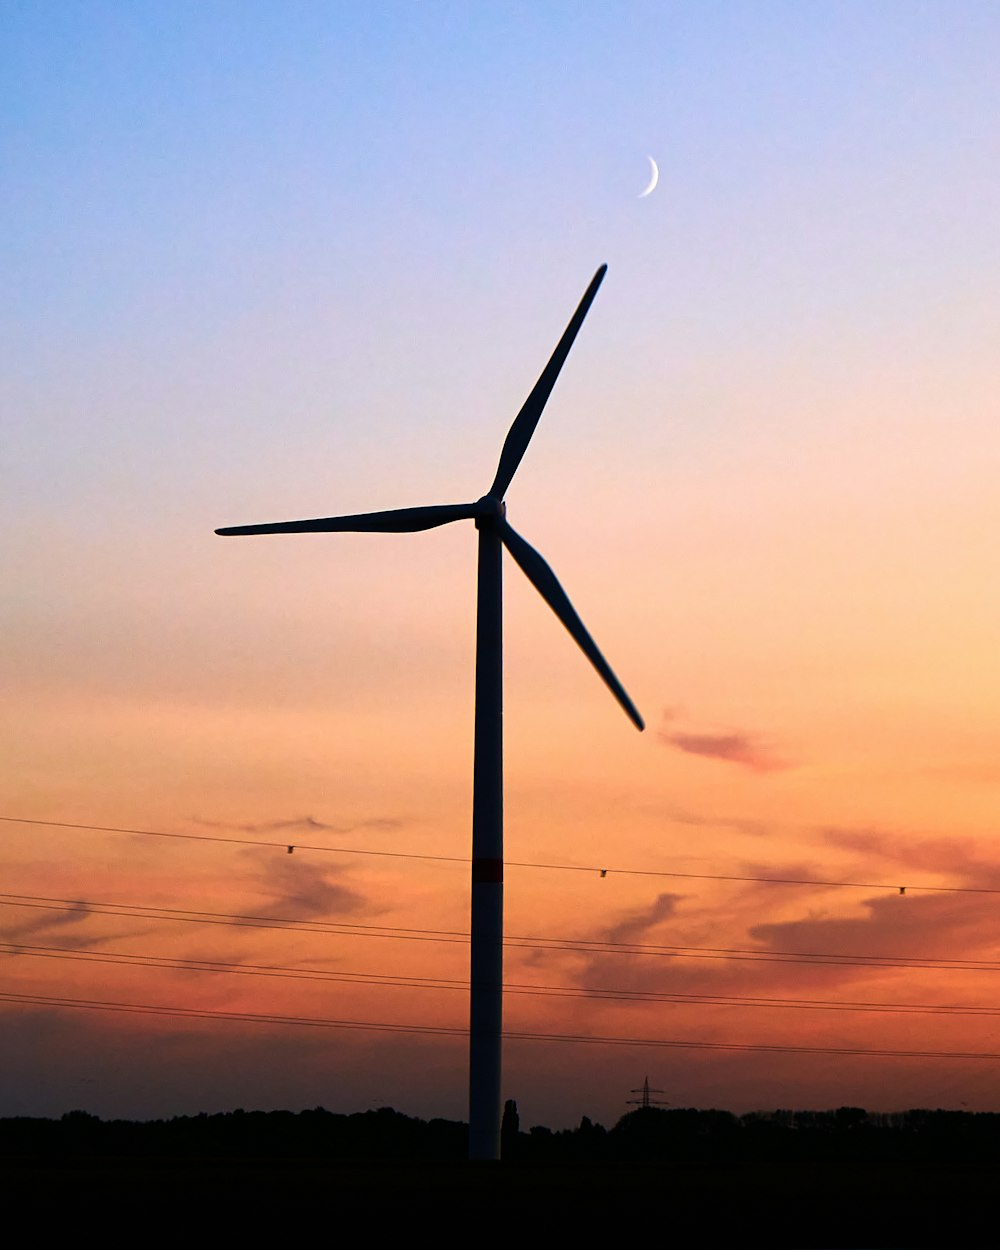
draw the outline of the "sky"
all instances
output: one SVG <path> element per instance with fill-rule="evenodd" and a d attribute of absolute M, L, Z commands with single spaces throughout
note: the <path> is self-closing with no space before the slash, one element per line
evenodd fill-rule
<path fill-rule="evenodd" d="M 527 1124 L 614 1123 L 646 1075 L 671 1106 L 997 1109 L 1000 735 L 997 291 L 1000 287 L 1000 12 L 989 2 L 444 3 L 31 3 L 0 5 L 1 598 L 0 732 L 0 1114 L 163 1116 L 244 1106 L 465 1116 L 476 547 L 471 522 L 417 534 L 216 538 L 215 527 L 475 499 L 488 488 L 507 429 L 599 264 L 609 270 L 507 496 L 509 520 L 544 555 L 648 723 L 639 736 L 549 610 L 509 559 L 505 570 L 506 1041 L 504 1087 Z"/>

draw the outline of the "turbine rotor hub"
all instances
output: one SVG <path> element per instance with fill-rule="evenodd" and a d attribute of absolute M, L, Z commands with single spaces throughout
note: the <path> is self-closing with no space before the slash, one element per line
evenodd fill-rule
<path fill-rule="evenodd" d="M 483 496 L 477 501 L 475 523 L 477 528 L 491 527 L 504 518 L 506 513 L 506 506 L 504 502 L 492 495 L 488 494 Z"/>

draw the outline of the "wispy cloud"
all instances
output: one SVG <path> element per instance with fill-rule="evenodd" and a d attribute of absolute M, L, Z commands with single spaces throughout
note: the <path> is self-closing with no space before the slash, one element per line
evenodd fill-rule
<path fill-rule="evenodd" d="M 662 892 L 649 905 L 628 911 L 618 920 L 601 928 L 586 940 L 595 943 L 624 944 L 640 944 L 649 939 L 658 926 L 673 918 L 679 905 L 684 899 L 684 895 Z M 583 985 L 599 985 L 607 983 L 629 988 L 636 970 L 632 959 L 628 954 L 588 953 L 572 975 L 577 983 Z M 535 959 L 529 958 L 526 963 L 543 963 L 545 958 Z"/>
<path fill-rule="evenodd" d="M 330 832 L 340 834 L 364 831 L 390 831 L 402 828 L 405 822 L 399 818 L 373 817 L 350 823 L 334 824 L 320 820 L 311 815 L 305 815 L 262 822 L 245 823 L 210 821 L 192 817 L 194 823 L 207 828 L 231 830 L 248 833 L 275 833 L 284 834 L 296 832 Z"/>
<path fill-rule="evenodd" d="M 268 903 L 280 916 L 292 919 L 321 919 L 361 913 L 370 910 L 364 895 L 337 880 L 344 870 L 318 866 L 300 857 L 271 857 L 266 862 L 264 883 L 270 898 Z"/>
<path fill-rule="evenodd" d="M 786 770 L 794 766 L 789 762 L 777 756 L 769 744 L 757 735 L 738 730 L 730 730 L 723 732 L 696 732 L 671 727 L 675 716 L 669 710 L 664 713 L 664 725 L 658 733 L 659 740 L 669 746 L 686 753 L 741 766 L 756 772 L 770 772 Z"/>
<path fill-rule="evenodd" d="M 939 894 L 921 896 L 890 894 L 862 900 L 862 914 L 851 916 L 808 916 L 800 919 L 755 925 L 749 931 L 751 939 L 771 950 L 790 950 L 810 954 L 816 952 L 849 958 L 888 959 L 936 959 L 963 960 L 993 953 L 995 942 L 995 902 L 989 898 Z"/>
<path fill-rule="evenodd" d="M 662 946 L 656 954 L 593 951 L 565 957 L 563 973 L 577 985 L 640 992 L 706 995 L 771 995 L 801 999 L 851 993 L 854 997 L 891 998 L 894 994 L 927 994 L 933 1002 L 941 989 L 933 962 L 941 955 L 954 959 L 991 957 L 995 940 L 995 900 L 991 896 L 900 893 L 896 890 L 862 900 L 846 893 L 816 899 L 814 886 L 776 885 L 768 882 L 821 880 L 828 875 L 817 862 L 788 860 L 764 864 L 746 861 L 732 866 L 735 873 L 768 879 L 726 884 L 723 908 L 715 894 L 660 895 L 647 906 L 621 914 L 620 918 L 587 934 L 587 941 Z M 979 994 L 972 973 L 955 992 L 974 1002 Z M 893 961 L 931 960 L 929 967 L 892 969 Z M 752 1012 L 748 1020 L 768 1021 Z"/>
<path fill-rule="evenodd" d="M 678 904 L 684 900 L 682 895 L 664 892 L 658 895 L 650 906 L 632 911 L 614 924 L 605 929 L 596 940 L 617 943 L 639 942 L 661 923 L 675 914 Z"/>
<path fill-rule="evenodd" d="M 66 948 L 84 949 L 95 944 L 100 939 L 95 935 L 85 936 L 73 928 L 88 921 L 94 914 L 89 903 L 80 901 L 70 904 L 65 910 L 54 911 L 0 928 L 0 940 L 8 943 L 27 944 L 25 940 L 34 937 L 59 933 L 60 944 Z"/>
<path fill-rule="evenodd" d="M 984 855 L 982 845 L 969 839 L 955 838 L 930 838 L 909 833 L 868 828 L 851 828 L 835 827 L 822 829 L 820 836 L 824 845 L 859 853 L 866 860 L 876 859 L 895 868 L 901 884 L 916 886 L 929 875 L 941 876 L 970 888 L 1000 889 L 1000 857 L 994 858 Z"/>

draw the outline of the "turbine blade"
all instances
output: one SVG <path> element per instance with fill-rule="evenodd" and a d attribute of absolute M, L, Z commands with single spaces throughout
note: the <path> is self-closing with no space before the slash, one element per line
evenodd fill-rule
<path fill-rule="evenodd" d="M 327 532 L 383 532 L 387 533 L 414 532 L 430 529 L 453 521 L 474 518 L 478 513 L 478 504 L 464 504 L 418 507 L 343 516 L 219 528 L 214 533 L 225 536 L 282 533 Z"/>
<path fill-rule="evenodd" d="M 498 499 L 503 498 L 527 448 L 541 414 L 581 326 L 607 270 L 607 265 L 602 265 L 597 271 L 546 366 L 510 428 L 501 453 L 497 474 L 489 494 Z"/>
<path fill-rule="evenodd" d="M 643 719 L 587 631 L 547 562 L 519 535 L 515 532 L 505 519 L 497 525 L 501 540 L 522 570 L 559 618 L 595 668 L 633 723 L 640 731 L 644 729 Z"/>

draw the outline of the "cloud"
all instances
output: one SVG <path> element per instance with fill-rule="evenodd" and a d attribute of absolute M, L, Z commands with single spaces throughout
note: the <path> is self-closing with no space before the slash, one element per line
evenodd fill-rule
<path fill-rule="evenodd" d="M 851 916 L 809 916 L 800 919 L 755 925 L 749 929 L 750 938 L 769 949 L 888 961 L 914 959 L 961 962 L 993 952 L 995 940 L 995 904 L 991 899 L 942 894 L 920 896 L 887 894 L 862 900 L 863 914 Z"/>
<path fill-rule="evenodd" d="M 828 828 L 820 833 L 824 845 L 860 854 L 857 862 L 845 870 L 823 871 L 822 876 L 835 875 L 870 881 L 885 874 L 887 891 L 856 901 L 835 904 L 838 910 L 826 910 L 772 923 L 759 921 L 748 928 L 749 938 L 769 950 L 815 951 L 848 957 L 922 959 L 944 963 L 994 958 L 996 929 L 996 896 L 989 892 L 1000 888 L 1000 862 L 974 840 L 958 838 L 925 838 L 864 828 Z M 958 885 L 958 891 L 920 891 L 920 881 Z M 915 969 L 903 970 L 900 975 L 908 981 L 917 975 Z M 873 869 L 873 861 L 889 868 Z M 895 883 L 907 889 L 904 897 Z M 949 972 L 953 984 L 958 974 Z M 772 868 L 767 875 L 781 875 Z"/>
<path fill-rule="evenodd" d="M 672 712 L 664 712 L 665 727 L 657 733 L 660 741 L 685 753 L 736 764 L 756 772 L 769 772 L 786 770 L 792 767 L 790 763 L 777 757 L 766 743 L 756 736 L 742 731 L 733 730 L 721 733 L 693 732 L 671 729 L 668 723 L 674 719 Z"/>
<path fill-rule="evenodd" d="M 311 815 L 254 823 L 239 823 L 210 821 L 192 817 L 194 823 L 208 828 L 226 829 L 250 833 L 329 832 L 340 834 L 365 830 L 378 831 L 391 831 L 402 827 L 404 822 L 399 818 L 373 817 L 351 823 L 336 825 L 319 820 Z"/>
<path fill-rule="evenodd" d="M 648 906 L 629 911 L 620 919 L 584 939 L 588 942 L 632 945 L 643 943 L 665 921 L 674 917 L 678 906 L 684 899 L 684 895 L 662 892 Z M 626 953 L 591 952 L 586 954 L 581 964 L 572 975 L 576 984 L 620 984 L 622 988 L 631 988 L 629 981 L 633 959 Z M 551 962 L 551 952 L 543 951 L 525 959 L 525 963 L 535 965 Z"/>
<path fill-rule="evenodd" d="M 867 859 L 875 858 L 894 867 L 900 884 L 916 887 L 928 874 L 943 875 L 949 883 L 959 882 L 968 888 L 1000 889 L 1000 860 L 982 855 L 982 845 L 968 839 L 954 838 L 928 838 L 917 835 L 866 828 L 834 828 L 821 829 L 820 836 L 824 844 L 845 850 L 860 852 Z"/>
<path fill-rule="evenodd" d="M 950 992 L 971 1002 L 988 1000 L 990 989 L 974 964 L 966 973 L 948 969 L 944 982 L 937 961 L 992 958 L 995 944 L 995 898 L 989 895 L 898 893 L 897 889 L 859 899 L 854 891 L 824 891 L 820 897 L 810 885 L 775 885 L 759 880 L 725 883 L 704 894 L 697 886 L 689 896 L 660 895 L 650 904 L 586 934 L 586 941 L 663 945 L 663 953 L 579 952 L 562 955 L 546 952 L 544 961 L 578 986 L 670 994 L 775 996 L 795 999 L 844 996 L 881 999 L 927 994 L 931 1002 Z M 731 867 L 734 874 L 780 881 L 819 881 L 831 876 L 828 865 L 791 860 L 766 863 L 743 861 Z M 748 1006 L 747 1022 L 764 1029 L 780 1020 Z M 726 1013 L 707 1008 L 697 1027 L 727 1020 Z M 656 1016 L 667 1008 L 656 1002 L 635 1006 Z M 820 1013 L 795 1028 L 812 1028 L 831 1015 Z M 959 859 L 953 846 L 939 848 L 941 861 Z M 791 952 L 828 956 L 806 963 Z M 612 1011 L 589 1004 L 587 1013 Z M 907 966 L 907 960 L 930 961 L 921 966 Z M 962 863 L 974 863 L 968 851 Z"/>
<path fill-rule="evenodd" d="M 271 857 L 266 861 L 264 881 L 270 897 L 267 905 L 274 908 L 277 915 L 291 919 L 326 919 L 370 911 L 368 903 L 363 895 L 336 880 L 345 870 L 318 866 L 308 860 L 297 857 Z"/>
<path fill-rule="evenodd" d="M 68 905 L 65 910 L 51 911 L 24 921 L 0 928 L 0 937 L 4 942 L 19 944 L 28 938 L 43 934 L 50 934 L 54 931 L 62 931 L 85 922 L 93 915 L 90 904 L 79 901 Z M 76 949 L 84 949 L 101 939 L 93 936 L 85 937 L 80 934 L 61 932 L 60 940 L 64 946 Z"/>
<path fill-rule="evenodd" d="M 592 940 L 619 943 L 632 943 L 640 941 L 658 925 L 675 914 L 677 906 L 685 896 L 665 892 L 658 895 L 650 906 L 632 912 L 602 932 L 601 936 Z"/>
<path fill-rule="evenodd" d="M 755 739 L 745 734 L 736 732 L 724 734 L 695 734 L 685 733 L 661 734 L 661 739 L 686 753 L 743 765 L 753 771 L 764 772 L 786 769 L 788 765 L 776 759 Z"/>

